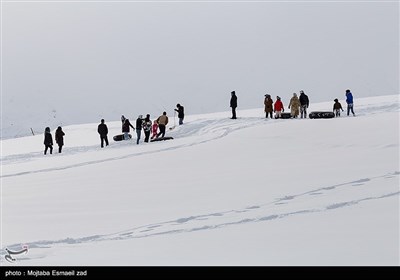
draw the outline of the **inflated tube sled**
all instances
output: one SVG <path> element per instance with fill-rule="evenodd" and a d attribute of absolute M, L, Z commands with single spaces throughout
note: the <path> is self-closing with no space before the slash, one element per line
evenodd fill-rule
<path fill-rule="evenodd" d="M 291 113 L 281 113 L 281 118 L 284 119 L 288 119 L 292 118 Z"/>
<path fill-rule="evenodd" d="M 309 118 L 312 119 L 323 119 L 334 118 L 334 114 L 333 112 L 329 112 L 315 111 L 316 112 L 312 112 L 309 114 Z"/>
<path fill-rule="evenodd" d="M 124 140 L 124 134 L 119 134 L 121 135 L 117 135 L 113 137 L 113 140 L 116 141 L 120 141 Z M 130 140 L 132 137 L 132 135 L 130 134 L 128 134 Z"/>
<path fill-rule="evenodd" d="M 173 137 L 161 137 L 153 139 L 149 142 L 151 142 L 162 141 L 174 139 Z"/>

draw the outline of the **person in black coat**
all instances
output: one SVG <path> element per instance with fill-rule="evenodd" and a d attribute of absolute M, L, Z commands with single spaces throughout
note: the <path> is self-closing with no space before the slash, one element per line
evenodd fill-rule
<path fill-rule="evenodd" d="M 236 119 L 236 115 L 237 101 L 237 97 L 235 93 L 235 91 L 232 91 L 231 93 L 230 106 L 232 109 L 232 118 L 230 119 Z"/>
<path fill-rule="evenodd" d="M 122 127 L 123 128 L 126 118 L 123 114 L 121 117 Z"/>
<path fill-rule="evenodd" d="M 107 147 L 109 144 L 107 136 L 108 134 L 108 128 L 106 124 L 103 122 L 105 122 L 104 119 L 101 119 L 101 123 L 98 126 L 98 132 L 100 136 L 101 142 L 101 148 L 105 147 L 104 146 L 104 142 L 105 142 Z"/>
<path fill-rule="evenodd" d="M 149 142 L 151 129 L 151 125 L 150 114 L 147 114 L 146 117 L 143 122 L 144 139 L 144 142 Z"/>
<path fill-rule="evenodd" d="M 137 140 L 137 144 L 139 144 L 139 141 L 141 136 L 141 132 L 144 120 L 142 115 L 139 115 L 136 121 L 136 126 Z"/>
<path fill-rule="evenodd" d="M 309 106 L 309 99 L 307 95 L 305 94 L 303 90 L 301 90 L 300 93 L 299 102 L 300 100 L 300 108 L 301 118 L 303 118 L 303 114 L 304 114 L 304 118 L 307 118 L 307 110 L 306 110 Z"/>
<path fill-rule="evenodd" d="M 173 109 L 177 112 L 178 112 L 179 125 L 182 125 L 183 124 L 184 114 L 184 107 L 179 104 L 176 105 L 178 109 Z"/>
<path fill-rule="evenodd" d="M 53 141 L 49 126 L 45 128 L 44 139 L 44 143 L 45 147 L 44 154 L 46 155 L 48 149 L 50 149 L 50 154 L 52 154 L 53 147 Z"/>
<path fill-rule="evenodd" d="M 55 134 L 55 140 L 59 147 L 59 152 L 60 154 L 62 150 L 62 146 L 64 145 L 64 137 L 65 133 L 63 132 L 61 127 L 59 126 L 56 131 Z"/>
<path fill-rule="evenodd" d="M 131 123 L 130 123 L 129 119 L 125 119 L 124 123 L 122 127 L 122 131 L 124 134 L 124 140 L 129 140 L 129 136 L 130 128 L 131 126 L 134 131 L 135 129 Z"/>

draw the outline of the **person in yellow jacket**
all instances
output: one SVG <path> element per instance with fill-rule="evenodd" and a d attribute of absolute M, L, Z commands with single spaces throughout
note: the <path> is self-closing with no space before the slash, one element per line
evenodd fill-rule
<path fill-rule="evenodd" d="M 299 98 L 298 98 L 296 93 L 293 93 L 293 97 L 290 100 L 290 102 L 288 108 L 291 109 L 291 115 L 293 118 L 297 118 L 299 114 L 300 104 L 301 106 L 300 102 Z"/>

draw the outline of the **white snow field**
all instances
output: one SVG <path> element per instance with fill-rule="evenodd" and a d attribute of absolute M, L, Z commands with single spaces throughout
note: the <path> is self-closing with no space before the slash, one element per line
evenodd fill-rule
<path fill-rule="evenodd" d="M 1 265 L 35 266 L 72 265 L 88 266 L 205 265 L 260 265 L 264 266 L 281 265 L 399 265 L 399 95 L 355 99 L 355 116 L 347 117 L 344 111 L 339 119 L 300 119 L 278 120 L 265 119 L 263 108 L 238 111 L 238 120 L 230 120 L 230 112 L 191 116 L 186 117 L 184 125 L 168 130 L 175 123 L 171 116 L 166 136 L 174 136 L 174 140 L 151 143 L 136 144 L 135 138 L 129 141 L 114 142 L 111 137 L 120 132 L 120 122 L 108 122 L 110 146 L 101 150 L 97 127 L 98 123 L 64 126 L 65 146 L 62 154 L 58 154 L 56 145 L 52 155 L 43 155 L 43 135 L 1 140 Z M 5 248 L 20 250 L 22 244 L 29 247 L 28 254 L 14 255 L 16 262 L 7 262 Z M 331 111 L 333 102 L 311 104 L 309 111 Z M 340 101 L 346 111 L 345 102 Z"/>

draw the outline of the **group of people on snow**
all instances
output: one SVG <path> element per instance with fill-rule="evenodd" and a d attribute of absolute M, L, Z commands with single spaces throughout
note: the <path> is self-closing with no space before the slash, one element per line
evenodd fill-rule
<path fill-rule="evenodd" d="M 353 108 L 353 96 L 350 90 L 348 88 L 346 91 L 345 97 L 346 95 L 347 111 L 347 116 L 349 116 L 350 112 L 350 110 L 354 117 L 355 115 Z M 335 117 L 340 117 L 340 111 L 344 111 L 341 104 L 338 100 L 339 99 L 334 99 L 333 111 L 335 115 Z"/>
<path fill-rule="evenodd" d="M 130 128 L 136 131 L 137 137 L 136 142 L 138 145 L 141 137 L 141 131 L 143 130 L 145 137 L 144 142 L 149 142 L 150 134 L 152 134 L 151 139 L 160 137 L 165 137 L 166 127 L 169 120 L 166 112 L 165 112 L 152 122 L 150 118 L 150 114 L 147 114 L 145 118 L 140 114 L 136 120 L 136 129 L 124 115 L 121 115 L 122 129 L 124 140 L 130 139 Z M 309 98 L 302 89 L 298 98 L 297 93 L 293 93 L 288 106 L 292 118 L 297 118 L 300 114 L 300 118 L 307 118 L 307 109 L 309 106 Z M 281 118 L 284 111 L 284 106 L 280 97 L 276 95 L 276 100 L 274 103 L 270 94 L 265 94 L 264 105 L 265 117 L 273 119 L 273 111 L 275 114 L 275 119 Z M 109 145 L 108 136 L 108 128 L 103 118 L 98 126 L 98 132 L 100 136 L 101 148 Z M 53 147 L 53 140 L 49 127 L 46 127 L 44 135 L 44 143 L 45 147 L 44 154 L 46 155 L 49 149 L 52 155 Z M 349 116 L 350 112 L 355 116 L 354 109 L 353 96 L 350 90 L 348 88 L 345 93 L 347 106 L 347 116 Z M 55 133 L 55 140 L 59 147 L 59 153 L 62 153 L 62 147 L 64 144 L 64 138 L 65 134 L 59 125 Z M 232 110 L 232 115 L 231 119 L 237 119 L 236 113 L 236 109 L 238 106 L 236 92 L 232 91 L 231 93 L 230 106 Z M 341 104 L 337 98 L 334 99 L 333 112 L 336 117 L 340 117 L 340 112 L 344 111 Z M 178 103 L 174 111 L 178 113 L 179 125 L 183 125 L 184 115 L 184 107 Z"/>
<path fill-rule="evenodd" d="M 143 118 L 143 115 L 139 115 L 136 121 L 136 128 L 132 125 L 128 118 L 123 115 L 121 117 L 122 127 L 122 131 L 124 140 L 129 140 L 131 136 L 130 135 L 130 128 L 136 132 L 136 143 L 139 144 L 141 138 L 142 130 L 143 130 L 145 137 L 144 142 L 148 143 L 150 139 L 150 134 L 152 134 L 151 139 L 153 139 L 161 137 L 165 137 L 166 127 L 169 121 L 168 117 L 165 111 L 159 117 L 152 122 L 150 118 L 150 114 L 147 114 L 145 118 Z M 108 141 L 107 137 L 108 129 L 104 123 L 104 119 L 102 119 L 98 127 L 98 133 L 100 134 L 101 142 L 102 149 L 104 146 L 103 142 L 105 141 L 107 147 Z M 184 115 L 184 107 L 178 103 L 177 105 L 177 109 L 173 109 L 178 113 L 179 125 L 183 125 Z"/>
<path fill-rule="evenodd" d="M 150 114 L 147 114 L 145 118 L 143 118 L 143 115 L 139 115 L 136 121 L 136 128 L 132 125 L 128 118 L 123 115 L 121 117 L 122 127 L 122 131 L 124 140 L 129 140 L 131 136 L 129 133 L 131 128 L 136 131 L 137 138 L 135 143 L 139 144 L 142 130 L 143 130 L 145 137 L 144 142 L 149 142 L 150 138 L 150 134 L 152 133 L 151 140 L 160 137 L 165 137 L 166 129 L 169 120 L 166 112 L 164 111 L 157 119 L 152 122 L 150 118 Z M 100 143 L 102 148 L 109 145 L 108 136 L 108 128 L 106 124 L 104 119 L 101 119 L 101 122 L 98 126 L 97 132 L 100 136 Z M 48 149 L 52 155 L 53 147 L 53 140 L 51 132 L 49 127 L 46 127 L 44 134 L 44 142 L 45 148 L 44 153 L 46 156 Z M 55 140 L 59 147 L 59 153 L 61 153 L 64 142 L 64 138 L 65 134 L 59 125 L 55 133 Z M 183 125 L 184 115 L 184 108 L 181 104 L 177 104 L 177 109 L 173 109 L 178 113 L 179 125 Z"/>
<path fill-rule="evenodd" d="M 297 93 L 293 93 L 293 95 L 290 100 L 288 107 L 290 110 L 290 116 L 297 119 L 300 114 L 300 118 L 307 118 L 307 110 L 309 106 L 309 99 L 302 89 L 300 91 L 300 95 L 298 98 Z M 265 118 L 271 117 L 269 118 L 273 119 L 273 113 L 275 113 L 275 119 L 282 118 L 282 113 L 284 113 L 284 105 L 280 97 L 276 95 L 276 100 L 274 104 L 274 102 L 270 94 L 265 94 L 264 105 Z M 353 96 L 350 90 L 348 88 L 346 91 L 347 115 L 349 116 L 350 112 L 355 116 L 353 108 Z M 230 106 L 232 109 L 232 115 L 231 119 L 236 119 L 237 97 L 235 91 L 232 91 L 231 94 Z M 340 116 L 340 110 L 344 111 L 338 99 L 334 99 L 333 112 L 337 118 Z"/>
<path fill-rule="evenodd" d="M 290 100 L 289 104 L 288 109 L 291 109 L 291 115 L 293 118 L 297 118 L 300 112 L 301 118 L 307 118 L 307 109 L 309 105 L 309 100 L 307 96 L 302 89 L 300 92 L 300 97 L 297 96 L 297 93 L 293 93 L 293 97 Z M 284 106 L 282 102 L 280 97 L 278 95 L 276 98 L 275 104 L 273 104 L 273 100 L 269 94 L 265 94 L 264 104 L 265 106 L 264 110 L 266 114 L 266 118 L 270 117 L 272 120 L 273 116 L 272 113 L 275 112 L 275 118 L 281 118 L 284 111 Z"/>
<path fill-rule="evenodd" d="M 53 141 L 51 132 L 49 127 L 46 127 L 45 129 L 44 138 L 44 142 L 45 148 L 44 153 L 46 156 L 48 149 L 51 155 L 52 154 L 53 148 Z M 63 132 L 61 127 L 59 126 L 56 131 L 55 134 L 55 140 L 59 147 L 58 151 L 59 151 L 60 154 L 62 151 L 62 147 L 64 144 L 64 137 L 65 133 Z"/>

